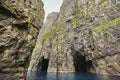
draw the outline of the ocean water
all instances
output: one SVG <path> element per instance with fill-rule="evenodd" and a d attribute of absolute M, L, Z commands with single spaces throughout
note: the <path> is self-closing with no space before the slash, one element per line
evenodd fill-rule
<path fill-rule="evenodd" d="M 89 73 L 82 72 L 70 73 L 57 73 L 59 74 L 53 73 L 39 72 L 37 75 L 37 77 L 32 77 L 32 79 L 30 80 L 120 80 L 120 77 L 114 77 L 116 76 L 112 77 L 114 76 L 109 76 L 109 77 L 104 75 L 100 75 Z"/>

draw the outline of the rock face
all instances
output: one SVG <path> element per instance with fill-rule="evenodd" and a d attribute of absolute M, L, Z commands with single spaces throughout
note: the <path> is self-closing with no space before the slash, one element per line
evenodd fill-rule
<path fill-rule="evenodd" d="M 36 72 L 39 70 L 46 70 L 48 65 L 49 56 L 48 52 L 50 52 L 51 47 L 50 49 L 51 46 L 49 46 L 48 50 L 46 50 L 46 52 L 44 53 L 40 53 L 45 50 L 42 49 L 43 45 L 42 46 L 43 42 L 41 39 L 42 39 L 42 35 L 46 33 L 51 29 L 54 24 L 55 26 L 57 19 L 58 21 L 58 15 L 60 15 L 56 12 L 52 12 L 54 13 L 48 14 L 48 15 L 44 25 L 42 27 L 39 33 L 35 48 L 34 48 L 31 59 L 30 64 L 28 70 L 28 75 L 27 73 L 28 76 L 27 77 L 31 80 L 35 80 L 32 78 L 35 78 Z M 46 44 L 48 43 L 49 45 L 49 40 Z"/>
<path fill-rule="evenodd" d="M 120 76 L 120 24 L 120 2 L 117 0 L 64 0 L 63 4 L 59 13 L 57 16 L 53 13 L 49 15 L 46 22 L 40 31 L 36 45 L 36 46 L 32 54 L 32 56 L 30 64 L 28 71 L 28 78 L 32 73 L 32 71 L 45 70 L 48 72 L 69 72 L 84 71 L 97 73 L 99 74 L 116 75 Z"/>
<path fill-rule="evenodd" d="M 35 45 L 35 44 L 39 30 L 40 29 L 43 22 L 44 15 L 43 4 L 41 0 L 5 0 L 0 0 L 0 80 L 21 80 L 25 79 L 27 70 L 29 64 L 31 53 Z"/>

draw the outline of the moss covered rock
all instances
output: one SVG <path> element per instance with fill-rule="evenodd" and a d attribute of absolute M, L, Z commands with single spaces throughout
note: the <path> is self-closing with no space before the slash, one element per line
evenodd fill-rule
<path fill-rule="evenodd" d="M 33 49 L 34 48 L 37 37 L 39 30 L 41 27 L 43 23 L 44 14 L 43 5 L 42 1 L 40 0 L 4 0 L 0 0 L 0 80 L 22 80 L 26 78 L 26 74 L 30 59 L 31 54 Z"/>

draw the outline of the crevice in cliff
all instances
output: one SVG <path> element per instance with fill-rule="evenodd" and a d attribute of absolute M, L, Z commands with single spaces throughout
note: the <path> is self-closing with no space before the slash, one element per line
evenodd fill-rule
<path fill-rule="evenodd" d="M 16 18 L 15 14 L 12 13 L 8 10 L 1 6 L 0 7 L 0 14 L 3 14 L 7 16 L 11 16 L 15 18 Z"/>
<path fill-rule="evenodd" d="M 13 24 L 13 26 L 18 28 L 19 30 L 23 30 L 28 31 L 28 23 L 27 22 L 25 23 L 17 24 Z"/>
<path fill-rule="evenodd" d="M 75 72 L 89 72 L 92 67 L 92 61 L 86 61 L 86 56 L 81 55 L 80 52 L 76 51 L 74 56 L 74 60 Z"/>

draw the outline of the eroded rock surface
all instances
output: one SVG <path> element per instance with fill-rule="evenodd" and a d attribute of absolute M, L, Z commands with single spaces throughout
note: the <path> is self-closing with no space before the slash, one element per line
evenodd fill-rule
<path fill-rule="evenodd" d="M 37 73 L 37 71 L 42 70 L 46 70 L 48 65 L 49 56 L 48 52 L 51 50 L 51 46 L 48 46 L 50 47 L 46 50 L 43 50 L 43 47 L 42 49 L 44 41 L 42 41 L 42 35 L 46 33 L 51 29 L 53 25 L 55 25 L 58 19 L 58 15 L 60 15 L 56 12 L 52 12 L 54 13 L 48 14 L 48 15 L 44 25 L 42 27 L 39 33 L 35 48 L 34 48 L 31 59 L 30 64 L 28 69 L 28 73 L 27 76 L 28 74 L 27 78 L 33 80 L 31 79 L 35 78 L 35 76 Z M 47 52 L 42 53 L 40 52 L 45 51 Z M 48 42 L 46 44 L 50 42 L 48 40 Z"/>
<path fill-rule="evenodd" d="M 70 72 L 83 71 L 94 72 L 99 74 L 116 75 L 120 76 L 120 31 L 120 2 L 117 0 L 64 0 L 63 4 L 59 13 L 58 18 L 54 14 L 53 18 L 48 18 L 46 19 L 51 21 L 53 22 L 49 23 L 46 22 L 44 26 L 43 25 L 44 30 L 42 29 L 41 28 L 40 33 L 37 41 L 36 46 L 33 52 L 30 65 L 29 67 L 29 71 L 44 70 L 45 70 L 49 72 Z M 48 27 L 49 24 L 49 29 Z"/>
<path fill-rule="evenodd" d="M 43 21 L 44 13 L 43 8 L 43 4 L 41 0 L 4 0 L 0 0 L 0 80 L 25 80 L 26 76 L 27 69 L 29 64 L 31 53 L 35 45 L 35 44 L 40 27 L 41 28 Z"/>

